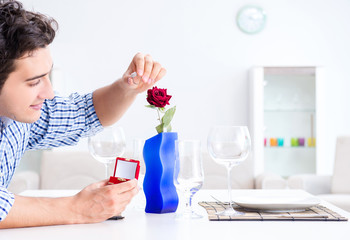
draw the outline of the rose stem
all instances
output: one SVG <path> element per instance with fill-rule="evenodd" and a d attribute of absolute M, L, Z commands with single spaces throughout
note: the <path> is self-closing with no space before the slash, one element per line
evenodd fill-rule
<path fill-rule="evenodd" d="M 158 120 L 160 121 L 160 125 L 162 123 L 160 117 L 159 108 L 157 108 L 158 118 Z"/>

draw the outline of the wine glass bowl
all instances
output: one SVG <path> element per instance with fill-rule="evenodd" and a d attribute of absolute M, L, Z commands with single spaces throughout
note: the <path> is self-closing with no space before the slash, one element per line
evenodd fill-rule
<path fill-rule="evenodd" d="M 249 153 L 249 150 L 248 145 L 244 146 L 240 143 L 236 141 L 218 142 L 211 142 L 209 147 L 208 145 L 209 153 L 212 157 L 214 161 L 220 164 L 230 164 L 237 165 L 244 161 L 247 157 Z"/>
<path fill-rule="evenodd" d="M 233 167 L 238 165 L 244 161 L 249 154 L 251 148 L 251 144 L 250 135 L 247 126 L 214 126 L 210 131 L 208 136 L 207 143 L 208 150 L 209 154 L 214 160 L 216 162 L 225 166 L 227 170 L 228 176 L 228 181 L 227 179 L 228 187 L 229 201 L 230 207 L 223 212 L 219 212 L 218 215 L 233 216 L 237 215 L 241 215 L 242 213 L 235 211 L 232 206 L 231 193 L 231 185 L 230 172 Z"/>
<path fill-rule="evenodd" d="M 112 127 L 106 127 L 100 132 L 93 136 L 89 137 L 88 142 L 89 151 L 92 156 L 98 161 L 105 165 L 105 173 L 107 179 L 109 177 L 108 172 L 109 164 L 113 162 L 117 157 L 121 157 L 124 153 L 126 148 L 126 144 L 125 135 L 123 129 L 120 127 L 110 126 Z"/>

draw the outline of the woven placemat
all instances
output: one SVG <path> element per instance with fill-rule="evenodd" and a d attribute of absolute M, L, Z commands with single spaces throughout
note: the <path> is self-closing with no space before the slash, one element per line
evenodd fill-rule
<path fill-rule="evenodd" d="M 234 209 L 244 213 L 244 215 L 234 216 L 220 216 L 215 213 L 225 210 L 230 205 L 219 202 L 199 202 L 198 204 L 206 209 L 210 221 L 240 221 L 244 220 L 251 221 L 264 221 L 268 220 L 277 221 L 287 221 L 285 220 L 292 221 L 348 221 L 348 219 L 333 211 L 321 205 L 317 205 L 313 207 L 309 208 L 304 211 L 296 212 L 279 212 L 277 213 L 265 212 L 257 210 L 247 209 L 238 207 Z"/>

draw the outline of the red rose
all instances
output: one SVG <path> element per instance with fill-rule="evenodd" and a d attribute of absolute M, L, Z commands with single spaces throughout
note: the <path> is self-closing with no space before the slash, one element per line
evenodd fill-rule
<path fill-rule="evenodd" d="M 156 107 L 162 108 L 166 106 L 168 104 L 169 106 L 169 100 L 170 100 L 172 96 L 171 95 L 167 95 L 167 89 L 161 89 L 156 87 L 152 87 L 154 88 L 148 90 L 147 93 L 147 100 L 150 104 L 155 106 Z"/>

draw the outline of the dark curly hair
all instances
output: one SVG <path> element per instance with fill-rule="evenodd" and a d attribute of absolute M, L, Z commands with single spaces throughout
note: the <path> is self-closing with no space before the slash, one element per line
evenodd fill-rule
<path fill-rule="evenodd" d="M 58 28 L 57 22 L 53 19 L 42 14 L 28 11 L 25 10 L 21 2 L 10 0 L 0 0 L 0 93 L 9 74 L 15 70 L 15 60 L 29 53 L 30 54 L 38 48 L 44 48 L 52 42 L 55 36 L 55 33 Z"/>

